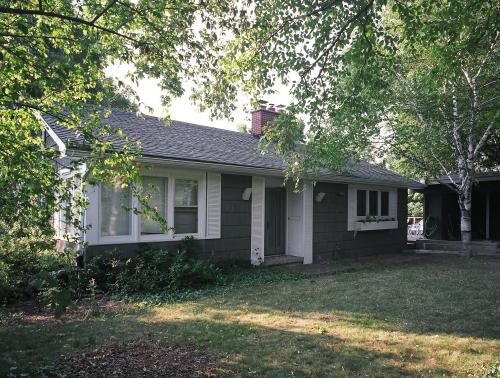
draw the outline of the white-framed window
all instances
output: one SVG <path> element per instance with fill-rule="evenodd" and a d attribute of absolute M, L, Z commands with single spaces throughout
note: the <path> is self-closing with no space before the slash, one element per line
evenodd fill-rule
<path fill-rule="evenodd" d="M 173 225 L 176 235 L 186 235 L 197 234 L 198 232 L 199 209 L 198 204 L 199 184 L 198 180 L 194 179 L 176 178 L 174 184 L 175 189 L 174 206 L 174 220 Z"/>
<path fill-rule="evenodd" d="M 129 187 L 122 188 L 120 184 L 113 185 L 102 185 L 100 189 L 100 233 L 101 237 L 118 237 L 131 235 L 132 231 L 132 213 L 130 209 L 132 206 L 132 198 L 131 191 Z"/>
<path fill-rule="evenodd" d="M 365 185 L 349 185 L 348 190 L 348 231 L 376 230 L 381 229 L 392 229 L 398 227 L 397 210 L 397 188 L 380 187 Z"/>
<path fill-rule="evenodd" d="M 103 185 L 88 188 L 87 193 L 89 204 L 86 215 L 86 224 L 91 226 L 86 235 L 86 241 L 91 245 L 165 241 L 182 239 L 186 236 L 193 236 L 198 239 L 210 239 L 220 238 L 221 206 L 221 174 L 187 170 L 170 169 L 159 167 L 149 167 L 142 172 L 142 185 L 148 200 L 148 204 L 157 210 L 166 222 L 166 229 L 151 212 L 141 211 L 139 201 L 131 192 L 129 188 L 114 187 Z"/>
<path fill-rule="evenodd" d="M 389 190 L 360 189 L 356 189 L 356 217 L 389 217 Z"/>
<path fill-rule="evenodd" d="M 166 222 L 167 230 L 156 220 L 150 215 L 140 214 L 139 241 L 153 241 L 179 239 L 189 235 L 199 238 L 204 238 L 204 225 L 205 205 L 206 201 L 204 189 L 201 185 L 205 183 L 205 174 L 172 171 L 170 172 L 154 171 L 142 176 L 142 186 L 149 198 L 149 205 L 155 208 L 163 217 Z"/>
<path fill-rule="evenodd" d="M 168 177 L 143 176 L 142 179 L 143 190 L 148 197 L 148 205 L 155 209 L 163 219 L 168 220 L 168 214 L 167 210 L 168 206 Z M 153 214 L 142 213 L 140 217 L 140 231 L 141 235 L 153 235 L 164 234 L 166 231 L 161 222 L 155 218 Z"/>

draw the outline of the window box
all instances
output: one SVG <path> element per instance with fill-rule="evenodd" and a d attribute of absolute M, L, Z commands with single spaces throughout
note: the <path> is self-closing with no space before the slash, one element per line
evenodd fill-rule
<path fill-rule="evenodd" d="M 366 219 L 356 220 L 354 226 L 355 231 L 383 230 L 386 229 L 394 229 L 398 228 L 398 221 L 393 218 L 371 218 L 367 217 Z"/>
<path fill-rule="evenodd" d="M 383 186 L 361 185 L 348 185 L 348 198 L 347 231 L 360 231 L 377 230 L 394 229 L 398 228 L 397 207 L 398 209 L 398 195 L 397 188 Z"/>

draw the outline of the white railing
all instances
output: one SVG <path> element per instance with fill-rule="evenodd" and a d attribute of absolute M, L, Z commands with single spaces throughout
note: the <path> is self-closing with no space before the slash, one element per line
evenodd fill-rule
<path fill-rule="evenodd" d="M 424 222 L 423 217 L 413 217 L 409 216 L 407 220 L 407 239 L 412 241 L 423 238 L 424 230 Z"/>

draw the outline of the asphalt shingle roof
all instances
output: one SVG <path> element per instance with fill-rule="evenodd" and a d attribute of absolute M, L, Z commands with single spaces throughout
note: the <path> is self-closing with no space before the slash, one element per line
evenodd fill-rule
<path fill-rule="evenodd" d="M 113 109 L 110 116 L 104 120 L 113 128 L 119 128 L 133 141 L 141 140 L 141 153 L 146 156 L 170 159 L 195 161 L 255 168 L 276 169 L 283 170 L 285 166 L 283 159 L 271 153 L 262 154 L 258 147 L 259 139 L 253 135 L 173 120 L 166 126 L 161 118 L 150 116 L 139 116 L 134 113 L 117 109 Z M 346 173 L 339 175 L 330 169 L 322 169 L 320 174 L 346 177 L 350 178 L 400 186 L 414 186 L 418 184 L 380 167 L 364 162 L 359 162 Z M 44 120 L 65 144 L 77 145 L 83 143 L 83 137 L 75 131 L 60 125 L 54 117 L 43 115 Z M 112 136 L 115 146 L 119 147 L 123 145 L 123 141 L 116 136 Z"/>

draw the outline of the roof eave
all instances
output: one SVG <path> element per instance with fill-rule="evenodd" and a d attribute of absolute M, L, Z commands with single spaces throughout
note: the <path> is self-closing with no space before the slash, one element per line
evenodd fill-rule
<path fill-rule="evenodd" d="M 147 164 L 165 164 L 177 166 L 181 166 L 185 168 L 198 169 L 236 174 L 261 175 L 279 177 L 283 177 L 284 173 L 282 169 L 250 166 L 229 164 L 214 162 L 192 160 L 143 155 L 137 158 L 139 162 Z M 312 180 L 324 182 L 351 184 L 366 184 L 382 186 L 403 188 L 412 189 L 421 189 L 426 186 L 415 182 L 410 182 L 404 183 L 399 181 L 381 180 L 373 180 L 355 177 L 335 175 L 322 174 L 316 177 L 311 177 Z M 75 157 L 80 157 L 84 156 L 89 152 L 76 149 L 68 149 L 68 155 Z"/>

